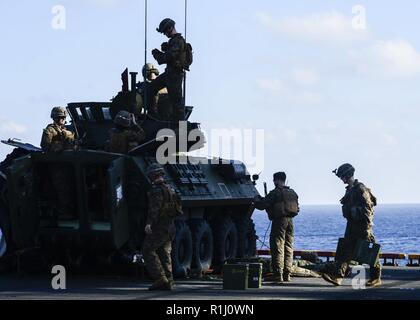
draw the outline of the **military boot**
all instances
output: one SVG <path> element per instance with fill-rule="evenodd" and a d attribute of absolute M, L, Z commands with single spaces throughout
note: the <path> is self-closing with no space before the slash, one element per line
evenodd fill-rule
<path fill-rule="evenodd" d="M 161 290 L 170 290 L 172 289 L 168 280 L 166 277 L 163 277 L 154 282 L 149 288 L 150 291 Z"/>
<path fill-rule="evenodd" d="M 370 280 L 367 281 L 366 284 L 367 287 L 376 287 L 381 285 L 381 270 L 380 266 L 374 266 L 376 267 L 371 267 L 370 272 Z"/>
<path fill-rule="evenodd" d="M 291 282 L 291 278 L 290 273 L 284 273 L 283 277 L 283 281 L 286 282 Z"/>
<path fill-rule="evenodd" d="M 380 278 L 373 278 L 375 279 L 371 279 L 366 282 L 366 286 L 369 287 L 376 287 L 381 285 L 382 283 Z"/>
<path fill-rule="evenodd" d="M 265 281 L 274 282 L 279 282 L 279 283 L 283 282 L 283 275 L 280 273 L 274 273 L 267 275 L 264 279 Z"/>
<path fill-rule="evenodd" d="M 327 273 L 323 273 L 322 276 L 323 279 L 328 282 L 331 283 L 336 286 L 340 286 L 343 280 L 343 278 L 332 274 Z"/>
<path fill-rule="evenodd" d="M 277 272 L 275 273 L 274 273 L 271 281 L 278 283 L 283 283 L 283 273 Z"/>
<path fill-rule="evenodd" d="M 168 278 L 168 285 L 170 289 L 168 290 L 173 290 L 175 287 L 175 283 L 173 279 L 174 278 Z"/>

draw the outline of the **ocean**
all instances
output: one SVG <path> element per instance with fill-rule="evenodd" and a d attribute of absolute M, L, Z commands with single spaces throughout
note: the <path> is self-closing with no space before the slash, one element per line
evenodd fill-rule
<path fill-rule="evenodd" d="M 381 246 L 381 251 L 387 253 L 394 252 L 410 254 L 411 253 L 420 253 L 420 205 L 411 205 L 380 205 L 375 208 L 374 226 L 373 229 L 377 241 Z M 346 221 L 342 215 L 340 205 L 319 205 L 317 206 L 302 206 L 299 215 L 294 219 L 295 233 L 295 250 L 318 250 L 335 251 L 336 249 L 338 238 L 343 236 L 345 231 Z M 265 211 L 256 210 L 253 215 L 257 233 L 259 240 L 257 240 L 257 249 L 269 247 L 269 239 L 270 229 L 267 230 L 270 222 L 267 217 Z M 262 242 L 266 233 L 265 244 L 262 244 Z"/>

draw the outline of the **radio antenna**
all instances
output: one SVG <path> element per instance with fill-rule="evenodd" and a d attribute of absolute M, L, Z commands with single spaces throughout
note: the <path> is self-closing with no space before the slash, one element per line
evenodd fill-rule
<path fill-rule="evenodd" d="M 187 20 L 188 2 L 189 1 L 185 0 L 184 5 L 185 12 L 184 13 L 184 19 L 185 17 L 184 26 L 184 30 L 185 42 L 187 42 Z M 183 90 L 183 101 L 184 107 L 185 109 L 186 101 L 186 71 L 184 71 Z"/>
<path fill-rule="evenodd" d="M 145 42 L 144 59 L 144 65 L 142 66 L 146 65 L 147 61 L 147 30 L 148 12 L 148 2 L 149 1 L 145 0 L 145 24 L 144 28 L 145 32 Z M 145 77 L 144 75 L 144 79 L 145 81 Z"/>
<path fill-rule="evenodd" d="M 144 54 L 144 63 L 142 67 L 141 66 L 141 70 L 143 70 L 143 67 L 146 66 L 147 62 L 147 46 L 148 44 L 147 39 L 148 27 L 147 29 L 148 15 L 148 0 L 145 0 L 145 5 L 144 12 L 145 10 L 144 24 L 145 22 L 144 29 L 145 33 L 144 37 L 145 41 L 144 45 L 145 49 Z M 142 88 L 143 94 L 143 105 L 144 111 L 145 113 L 147 109 L 148 111 L 148 92 L 146 76 L 147 78 L 147 72 L 142 72 L 143 74 L 143 90 Z"/>

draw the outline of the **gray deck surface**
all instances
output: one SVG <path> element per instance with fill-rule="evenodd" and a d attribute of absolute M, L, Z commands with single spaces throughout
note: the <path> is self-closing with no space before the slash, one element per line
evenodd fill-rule
<path fill-rule="evenodd" d="M 212 299 L 227 300 L 270 299 L 370 299 L 378 300 L 385 299 L 420 300 L 420 268 L 392 267 L 385 267 L 383 274 L 383 285 L 378 288 L 370 288 L 363 290 L 354 290 L 349 282 L 341 287 L 335 287 L 327 283 L 321 278 L 293 278 L 291 283 L 283 285 L 276 285 L 272 283 L 265 283 L 261 289 L 249 289 L 245 291 L 222 291 L 222 281 L 219 279 L 207 281 L 197 280 L 184 280 L 176 282 L 176 290 L 169 292 L 151 292 L 147 290 L 150 282 L 127 277 L 103 276 L 67 276 L 67 290 L 54 291 L 51 287 L 51 277 L 45 276 L 22 276 L 7 274 L 0 275 L 0 299 L 92 299 L 96 300 L 117 299 L 164 299 L 187 300 L 208 300 Z"/>

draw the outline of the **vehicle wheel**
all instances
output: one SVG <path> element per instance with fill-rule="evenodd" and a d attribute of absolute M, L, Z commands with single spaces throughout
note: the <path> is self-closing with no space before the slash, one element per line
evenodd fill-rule
<path fill-rule="evenodd" d="M 3 234 L 1 227 L 0 228 L 0 258 L 5 254 L 7 246 L 6 248 L 6 245 L 5 236 Z"/>
<path fill-rule="evenodd" d="M 199 271 L 207 271 L 210 267 L 212 262 L 213 254 L 213 236 L 211 228 L 208 222 L 203 219 L 196 219 L 191 221 L 190 226 L 192 235 L 193 253 L 193 257 L 192 268 L 193 268 Z"/>
<path fill-rule="evenodd" d="M 228 260 L 236 257 L 237 251 L 237 247 L 238 235 L 236 226 L 230 218 L 227 218 L 222 220 L 217 220 L 213 226 L 214 238 L 214 249 L 215 253 L 214 256 L 214 260 L 215 266 L 220 267 Z"/>
<path fill-rule="evenodd" d="M 1 257 L 6 253 L 7 245 L 8 243 L 9 245 L 10 235 L 10 219 L 8 207 L 3 198 L 4 197 L 0 197 L 0 257 Z M 5 190 L 5 181 L 0 176 L 0 195 L 4 196 Z"/>
<path fill-rule="evenodd" d="M 240 258 L 244 258 L 253 257 L 256 255 L 256 243 L 257 237 L 255 228 L 255 224 L 251 218 L 247 218 L 241 220 L 237 222 L 238 234 L 238 252 L 237 256 Z"/>
<path fill-rule="evenodd" d="M 174 277 L 179 278 L 185 277 L 188 273 L 191 267 L 192 258 L 193 254 L 192 245 L 192 239 L 191 232 L 187 224 L 183 221 L 176 221 L 176 235 L 173 241 L 172 246 L 172 265 L 173 273 Z"/>

